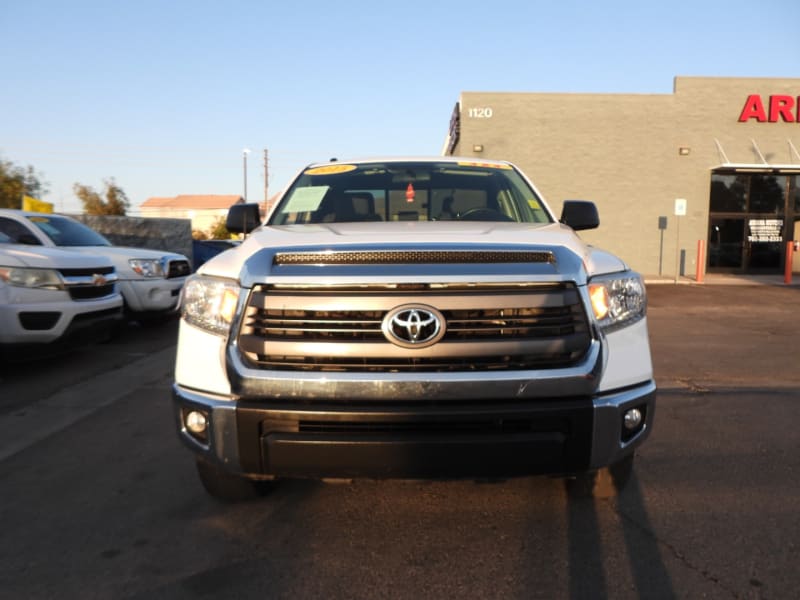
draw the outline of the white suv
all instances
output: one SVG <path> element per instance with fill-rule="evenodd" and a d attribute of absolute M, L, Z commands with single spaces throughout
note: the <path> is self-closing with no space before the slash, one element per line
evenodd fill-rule
<path fill-rule="evenodd" d="M 148 249 L 113 246 L 106 238 L 80 222 L 65 216 L 6 209 L 0 209 L 0 231 L 15 243 L 30 245 L 62 248 L 71 252 L 104 256 L 113 264 L 119 277 L 118 286 L 124 300 L 125 311 L 135 316 L 169 313 L 176 310 L 180 293 L 186 278 L 191 272 L 190 262 L 187 257 L 180 254 Z"/>
<path fill-rule="evenodd" d="M 24 346 L 39 347 L 72 341 L 88 342 L 106 339 L 122 317 L 122 298 L 116 290 L 117 275 L 111 262 L 103 257 L 79 254 L 51 248 L 25 246 L 10 243 L 9 237 L 0 233 L 0 348 L 16 353 Z"/>

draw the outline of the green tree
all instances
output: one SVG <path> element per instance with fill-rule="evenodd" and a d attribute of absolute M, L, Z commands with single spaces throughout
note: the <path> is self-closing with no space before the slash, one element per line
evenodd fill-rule
<path fill-rule="evenodd" d="M 209 231 L 210 239 L 231 239 L 231 234 L 226 227 L 226 220 L 224 217 L 220 217 L 214 222 Z"/>
<path fill-rule="evenodd" d="M 39 199 L 46 190 L 45 185 L 35 171 L 32 166 L 22 167 L 15 165 L 12 161 L 0 160 L 0 207 L 17 209 L 21 208 L 23 195 L 28 195 Z"/>
<path fill-rule="evenodd" d="M 81 200 L 86 214 L 91 215 L 113 215 L 124 216 L 129 206 L 129 201 L 124 191 L 118 186 L 113 178 L 104 180 L 104 188 L 102 194 L 97 192 L 91 187 L 76 182 L 73 187 L 73 191 L 77 197 Z"/>

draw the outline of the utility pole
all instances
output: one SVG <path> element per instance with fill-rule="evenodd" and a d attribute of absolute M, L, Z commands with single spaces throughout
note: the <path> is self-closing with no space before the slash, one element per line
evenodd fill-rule
<path fill-rule="evenodd" d="M 266 211 L 268 207 L 267 204 L 269 201 L 269 151 L 264 147 L 264 210 Z"/>
<path fill-rule="evenodd" d="M 243 197 L 245 204 L 247 201 L 247 156 L 250 150 L 245 148 L 243 151 L 243 171 L 244 193 Z"/>

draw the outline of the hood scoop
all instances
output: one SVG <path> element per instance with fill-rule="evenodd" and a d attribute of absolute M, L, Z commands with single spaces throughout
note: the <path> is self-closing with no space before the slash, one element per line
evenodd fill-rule
<path fill-rule="evenodd" d="M 273 265 L 364 265 L 437 264 L 546 263 L 555 264 L 555 255 L 549 251 L 499 250 L 349 250 L 345 251 L 317 251 L 279 252 L 274 255 Z"/>

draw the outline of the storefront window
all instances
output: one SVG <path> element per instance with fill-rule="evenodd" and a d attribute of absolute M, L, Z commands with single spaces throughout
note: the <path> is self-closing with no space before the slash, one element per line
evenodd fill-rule
<path fill-rule="evenodd" d="M 750 201 L 749 212 L 754 213 L 768 213 L 778 215 L 783 215 L 784 208 L 787 179 L 786 175 L 757 174 L 753 174 L 750 179 Z"/>
<path fill-rule="evenodd" d="M 800 216 L 800 176 L 766 172 L 723 172 L 711 173 L 710 212 L 708 246 L 708 269 L 721 271 L 768 272 L 779 272 L 783 265 L 784 257 L 784 242 L 797 231 L 797 220 Z"/>
<path fill-rule="evenodd" d="M 713 173 L 711 180 L 710 205 L 711 212 L 723 212 L 727 213 L 736 212 L 746 212 L 746 200 L 748 179 L 746 175 L 728 174 Z"/>

